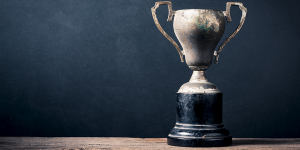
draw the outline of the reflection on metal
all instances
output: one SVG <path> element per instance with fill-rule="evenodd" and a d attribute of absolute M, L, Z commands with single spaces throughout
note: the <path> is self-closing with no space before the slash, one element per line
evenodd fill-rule
<path fill-rule="evenodd" d="M 204 71 L 193 71 L 192 77 L 191 77 L 190 81 L 182 85 L 179 90 L 178 93 L 191 93 L 189 94 L 196 93 L 221 93 L 217 87 L 217 86 L 212 83 L 208 82 Z"/>
<path fill-rule="evenodd" d="M 203 71 L 209 68 L 213 61 L 213 56 L 214 50 L 222 36 L 225 30 L 225 18 L 223 13 L 221 10 L 203 9 L 188 9 L 186 10 L 180 10 L 176 11 L 173 25 L 175 34 L 182 46 L 185 53 L 185 57 L 187 65 L 194 71 Z"/>

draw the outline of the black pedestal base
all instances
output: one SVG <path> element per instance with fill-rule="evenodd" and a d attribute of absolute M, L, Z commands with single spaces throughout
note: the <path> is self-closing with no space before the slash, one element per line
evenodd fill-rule
<path fill-rule="evenodd" d="M 194 147 L 208 147 L 227 146 L 232 144 L 232 138 L 230 135 L 228 130 L 224 128 L 224 126 L 222 123 L 222 93 L 211 93 L 193 94 L 177 93 L 177 109 L 176 124 L 168 136 L 168 144 L 173 146 Z"/>
<path fill-rule="evenodd" d="M 168 137 L 167 140 L 168 145 L 176 146 L 189 147 L 214 147 L 227 146 L 232 144 L 232 138 L 230 135 L 229 137 L 210 139 L 184 139 L 174 138 Z"/>

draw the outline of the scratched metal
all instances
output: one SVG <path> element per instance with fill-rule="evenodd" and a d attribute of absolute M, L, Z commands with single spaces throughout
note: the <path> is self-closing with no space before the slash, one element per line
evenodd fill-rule
<path fill-rule="evenodd" d="M 239 32 L 245 21 L 247 10 L 248 9 L 243 6 L 243 3 L 237 2 L 227 2 L 226 12 L 225 10 L 224 12 L 225 16 L 226 14 L 227 22 L 231 22 L 230 9 L 231 5 L 238 5 L 241 11 L 242 11 L 242 15 L 239 26 L 237 28 L 232 34 L 232 35 L 229 36 L 221 45 L 218 50 L 218 51 L 215 52 L 215 56 L 216 56 L 215 60 L 215 64 L 217 64 L 218 63 L 219 55 L 222 50 L 227 43 Z"/>
<path fill-rule="evenodd" d="M 183 55 L 185 55 L 185 59 L 187 64 L 192 71 L 193 69 L 193 74 L 189 82 L 182 85 L 178 92 L 179 93 L 221 93 L 217 87 L 217 86 L 212 83 L 208 82 L 204 71 L 208 69 L 211 65 L 213 61 L 213 56 L 216 56 L 215 61 L 217 65 L 220 52 L 229 41 L 238 33 L 242 26 L 245 20 L 247 10 L 242 3 L 238 2 L 227 2 L 227 6 L 225 11 L 210 9 L 188 9 L 173 11 L 171 2 L 166 1 L 155 2 L 155 6 L 151 8 L 153 18 L 156 25 L 162 34 L 174 45 L 178 52 L 180 56 L 182 62 L 184 62 Z M 227 22 L 231 22 L 230 11 L 231 5 L 238 5 L 242 11 L 242 15 L 240 23 L 236 30 L 223 42 L 217 52 L 215 49 L 221 38 L 225 30 L 225 15 L 227 18 Z M 183 49 L 182 51 L 175 41 L 163 30 L 158 21 L 156 15 L 156 9 L 161 5 L 168 5 L 168 17 L 167 21 L 172 21 L 174 15 L 173 27 L 175 34 L 179 41 Z"/>
<path fill-rule="evenodd" d="M 184 62 L 183 55 L 185 55 L 186 62 L 190 69 L 197 71 L 204 71 L 209 68 L 212 63 L 214 54 L 216 56 L 215 63 L 216 65 L 218 62 L 219 54 L 226 44 L 238 33 L 242 26 L 245 20 L 247 10 L 242 3 L 238 2 L 227 2 L 227 6 L 226 11 L 217 10 L 211 9 L 189 9 L 173 11 L 172 9 L 172 5 L 170 1 L 161 1 L 155 3 L 155 6 L 151 8 L 153 18 L 156 25 L 162 34 L 174 45 L 178 52 L 180 56 L 182 62 Z M 230 10 L 231 5 L 238 5 L 242 11 L 242 15 L 241 20 L 239 25 L 232 35 L 227 38 L 221 45 L 217 52 L 215 49 L 224 32 L 225 28 L 225 16 L 227 17 L 227 21 L 231 23 Z M 179 41 L 183 49 L 181 52 L 181 50 L 176 42 L 163 30 L 158 21 L 156 15 L 156 10 L 160 5 L 168 5 L 168 17 L 167 21 L 172 21 L 173 16 L 175 15 L 173 25 L 175 34 Z"/>
<path fill-rule="evenodd" d="M 173 24 L 174 28 L 175 34 L 182 46 L 187 64 L 192 70 L 197 71 L 203 71 L 209 68 L 213 61 L 214 51 L 225 30 L 225 19 L 223 11 L 219 10 L 205 9 L 188 9 L 186 10 L 180 10 L 176 11 Z"/>
<path fill-rule="evenodd" d="M 172 10 L 172 5 L 170 1 L 162 1 L 160 2 L 156 2 L 154 7 L 151 8 L 153 18 L 156 25 L 162 34 L 174 45 L 178 52 L 180 56 L 182 62 L 184 62 L 183 55 L 182 51 L 181 50 L 175 41 L 164 31 L 160 25 L 156 16 L 156 10 L 159 6 L 160 5 L 168 5 L 169 14 L 168 17 L 167 21 L 172 21 L 173 16 L 175 12 L 175 11 Z"/>
<path fill-rule="evenodd" d="M 186 83 L 181 86 L 178 92 L 179 93 L 187 93 L 191 94 L 198 93 L 221 93 L 217 86 L 207 80 L 206 76 L 204 71 L 193 71 L 193 73 L 191 79 Z"/>

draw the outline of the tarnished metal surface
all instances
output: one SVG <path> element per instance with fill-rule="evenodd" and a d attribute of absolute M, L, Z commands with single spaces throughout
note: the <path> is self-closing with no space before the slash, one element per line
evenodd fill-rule
<path fill-rule="evenodd" d="M 218 63 L 219 55 L 222 50 L 227 43 L 237 34 L 243 25 L 246 17 L 247 10 L 243 5 L 243 3 L 237 2 L 227 2 L 226 12 L 225 10 L 224 14 L 225 13 L 227 18 L 227 22 L 231 22 L 230 9 L 231 5 L 238 5 L 241 11 L 242 11 L 242 15 L 239 26 L 237 28 L 232 34 L 232 35 L 229 36 L 221 45 L 218 50 L 215 54 L 216 58 L 215 59 L 215 64 L 217 64 Z"/>
<path fill-rule="evenodd" d="M 154 7 L 151 8 L 154 21 L 161 33 L 174 45 L 178 52 L 183 63 L 184 62 L 183 57 L 184 54 L 186 62 L 190 69 L 194 71 L 190 81 L 182 85 L 178 92 L 179 93 L 220 93 L 217 87 L 213 84 L 207 81 L 204 72 L 206 70 L 211 66 L 213 60 L 213 56 L 216 56 L 215 60 L 215 64 L 219 63 L 218 62 L 219 55 L 224 46 L 238 33 L 242 26 L 245 20 L 247 10 L 242 3 L 238 2 L 227 2 L 227 6 L 225 11 L 210 9 L 188 9 L 173 11 L 171 2 L 167 1 L 163 1 L 159 2 L 156 2 Z M 225 15 L 227 18 L 227 22 L 231 22 L 230 11 L 231 5 L 238 5 L 242 11 L 242 15 L 240 23 L 236 30 L 223 42 L 217 52 L 215 49 L 223 34 L 225 30 Z M 168 5 L 169 13 L 167 21 L 172 21 L 172 17 L 174 16 L 173 26 L 175 34 L 179 41 L 184 51 L 181 51 L 179 47 L 173 39 L 163 30 L 158 21 L 156 15 L 156 9 L 161 5 Z"/>
<path fill-rule="evenodd" d="M 222 50 L 227 43 L 238 33 L 244 23 L 247 11 L 247 10 L 243 5 L 243 3 L 237 2 L 227 2 L 227 6 L 225 11 L 210 9 L 189 9 L 174 11 L 172 9 L 172 5 L 170 1 L 161 1 L 155 3 L 155 6 L 151 8 L 153 18 L 156 25 L 162 34 L 174 45 L 178 52 L 180 56 L 182 62 L 184 62 L 183 55 L 185 55 L 186 63 L 192 70 L 197 71 L 203 71 L 209 68 L 212 63 L 214 54 L 216 56 L 215 60 L 215 64 L 218 64 L 219 55 Z M 168 5 L 169 12 L 167 21 L 172 21 L 172 17 L 175 15 L 173 25 L 176 36 L 183 47 L 183 52 L 179 47 L 175 41 L 163 30 L 158 21 L 156 15 L 156 10 L 160 5 Z M 227 22 L 231 22 L 230 9 L 231 5 L 238 5 L 242 12 L 242 15 L 240 23 L 236 30 L 223 42 L 217 52 L 215 49 L 224 32 L 225 28 L 225 15 L 227 18 Z"/>
<path fill-rule="evenodd" d="M 170 1 L 159 1 L 161 2 L 156 2 L 154 7 L 151 8 L 153 18 L 155 23 L 157 27 L 164 36 L 174 45 L 178 52 L 180 56 L 182 62 L 184 62 L 183 56 L 183 52 L 182 54 L 181 50 L 175 41 L 164 31 L 159 23 L 157 18 L 156 15 L 156 10 L 159 6 L 160 5 L 168 5 L 169 14 L 168 17 L 167 21 L 172 21 L 172 18 L 175 12 L 175 11 L 172 10 L 172 5 Z"/>
<path fill-rule="evenodd" d="M 193 71 L 192 77 L 191 77 L 190 81 L 182 85 L 179 90 L 178 93 L 191 93 L 189 94 L 196 93 L 221 93 L 217 86 L 207 80 L 206 76 L 204 71 Z"/>
<path fill-rule="evenodd" d="M 219 10 L 205 9 L 189 9 L 185 10 L 180 10 L 176 11 L 173 24 L 175 34 L 181 44 L 184 51 L 186 62 L 191 69 L 195 71 L 203 71 L 209 68 L 213 61 L 213 57 L 214 51 L 225 30 L 225 19 L 223 11 Z"/>

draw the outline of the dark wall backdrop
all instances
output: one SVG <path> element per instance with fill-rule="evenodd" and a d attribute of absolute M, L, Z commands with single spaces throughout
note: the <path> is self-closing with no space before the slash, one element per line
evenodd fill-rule
<path fill-rule="evenodd" d="M 11 0 L 9 1 L 0 1 L 0 136 L 50 136 L 153 137 L 166 137 L 175 123 L 175 94 L 181 85 L 189 80 L 192 72 L 185 63 L 181 63 L 178 54 L 173 46 L 159 31 L 153 21 L 150 9 L 157 0 Z M 220 56 L 219 65 L 212 65 L 207 71 L 207 75 L 210 81 L 216 84 L 223 93 L 223 122 L 233 137 L 247 137 L 300 138 L 300 87 L 300 66 L 299 29 L 300 25 L 298 7 L 300 3 L 294 0 L 281 1 L 277 0 L 241 0 L 248 11 L 245 23 L 240 32 L 225 47 Z M 174 10 L 185 9 L 226 9 L 226 0 L 172 0 Z M 226 30 L 221 41 L 225 40 L 236 28 L 240 21 L 241 11 L 237 6 L 231 8 L 232 22 L 226 24 Z M 166 21 L 167 17 L 167 6 L 161 6 L 157 11 L 158 18 L 163 28 L 175 39 L 172 23 Z"/>

